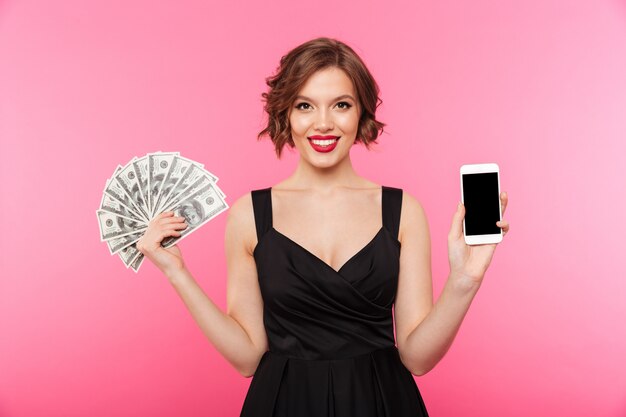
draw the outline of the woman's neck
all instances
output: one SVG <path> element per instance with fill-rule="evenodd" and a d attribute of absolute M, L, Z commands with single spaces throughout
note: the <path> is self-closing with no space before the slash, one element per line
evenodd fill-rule
<path fill-rule="evenodd" d="M 296 189 L 309 189 L 315 191 L 324 191 L 329 192 L 337 188 L 350 187 L 348 188 L 363 186 L 366 181 L 357 174 L 352 166 L 350 158 L 348 157 L 336 165 L 331 167 L 323 168 L 317 167 L 312 165 L 300 158 L 297 167 L 291 176 L 281 183 L 282 187 Z"/>

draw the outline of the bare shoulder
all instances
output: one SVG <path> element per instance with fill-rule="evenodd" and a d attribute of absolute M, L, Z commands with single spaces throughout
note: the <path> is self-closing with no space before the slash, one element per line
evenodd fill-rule
<path fill-rule="evenodd" d="M 424 230 L 427 226 L 427 219 L 425 211 L 419 200 L 414 196 L 406 191 L 403 191 L 399 237 L 399 239 L 402 243 L 403 232 L 411 233 L 412 231 L 419 230 Z"/>
<path fill-rule="evenodd" d="M 248 192 L 237 199 L 229 208 L 226 227 L 226 240 L 236 240 L 244 244 L 248 253 L 252 254 L 256 241 L 256 232 L 254 214 L 251 192 Z"/>

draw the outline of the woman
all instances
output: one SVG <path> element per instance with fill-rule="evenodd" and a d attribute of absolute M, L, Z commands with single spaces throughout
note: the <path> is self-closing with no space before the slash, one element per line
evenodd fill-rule
<path fill-rule="evenodd" d="M 419 201 L 401 189 L 379 185 L 358 175 L 351 165 L 350 150 L 355 143 L 373 143 L 385 124 L 376 120 L 375 111 L 380 99 L 375 81 L 359 57 L 344 43 L 324 37 L 302 44 L 282 58 L 276 75 L 268 79 L 269 92 L 264 94 L 269 121 L 259 136 L 270 135 L 279 158 L 285 145 L 296 148 L 301 158 L 293 175 L 270 188 L 255 190 L 238 199 L 229 210 L 225 239 L 228 271 L 227 313 L 223 313 L 204 293 L 186 268 L 178 247 L 162 248 L 159 243 L 167 236 L 178 236 L 186 226 L 184 220 L 166 212 L 152 220 L 138 247 L 169 279 L 212 344 L 245 377 L 254 376 L 242 409 L 241 416 L 426 416 L 427 412 L 412 375 L 423 375 L 438 363 L 450 346 L 491 261 L 496 245 L 466 246 L 462 230 L 464 207 L 459 203 L 448 237 L 450 274 L 438 302 L 433 306 L 428 223 Z M 504 221 L 497 223 L 506 232 L 510 226 Z M 508 200 L 503 192 L 501 199 L 504 211 Z M 396 338 L 392 313 L 394 303 Z"/>

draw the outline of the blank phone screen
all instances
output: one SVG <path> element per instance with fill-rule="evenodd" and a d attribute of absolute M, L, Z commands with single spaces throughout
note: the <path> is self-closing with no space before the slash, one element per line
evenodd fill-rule
<path fill-rule="evenodd" d="M 500 234 L 500 229 L 495 223 L 500 220 L 500 203 L 498 187 L 498 173 L 492 172 L 493 173 L 462 174 L 463 188 L 463 197 L 466 210 L 465 221 L 465 227 L 466 235 L 475 235 Z"/>

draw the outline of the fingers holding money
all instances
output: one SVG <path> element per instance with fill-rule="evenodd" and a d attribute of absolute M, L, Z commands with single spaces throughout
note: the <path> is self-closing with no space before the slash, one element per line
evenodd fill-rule
<path fill-rule="evenodd" d="M 136 245 L 137 249 L 140 253 L 148 258 L 160 269 L 164 272 L 168 270 L 176 270 L 182 268 L 184 264 L 180 251 L 176 248 L 172 248 L 166 249 L 162 247 L 162 242 L 167 239 L 180 238 L 182 230 L 186 229 L 187 225 L 184 218 L 178 217 L 171 213 L 162 213 L 155 217 L 149 224 L 144 235 L 139 240 Z"/>
<path fill-rule="evenodd" d="M 173 212 L 167 212 L 169 213 L 161 218 L 157 219 L 156 224 L 159 228 L 163 235 L 163 237 L 174 236 L 179 236 L 182 234 L 178 231 L 184 229 L 188 227 L 187 223 L 185 218 L 181 216 L 175 216 Z"/>
<path fill-rule="evenodd" d="M 175 216 L 173 212 L 168 212 L 172 214 L 170 214 L 161 218 L 157 219 L 157 223 L 164 226 L 166 225 L 183 223 L 187 221 L 186 220 L 185 217 L 181 216 Z"/>
<path fill-rule="evenodd" d="M 144 234 L 137 244 L 137 248 L 143 253 L 146 254 L 159 248 L 162 241 L 168 237 L 177 237 L 181 236 L 180 230 L 187 228 L 187 225 L 184 217 L 175 216 L 173 212 L 164 212 L 155 217 L 149 224 Z"/>

